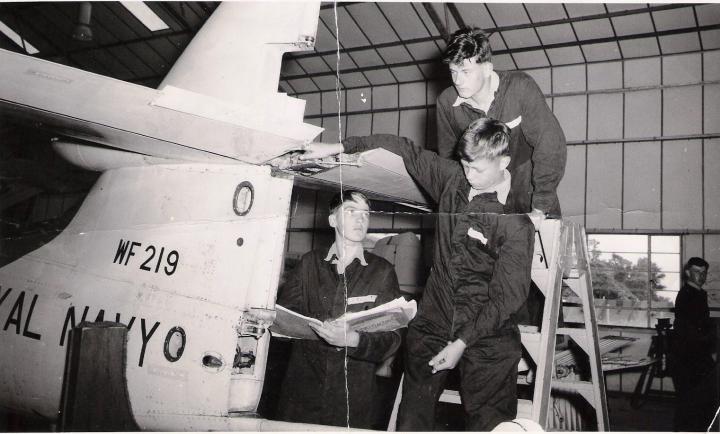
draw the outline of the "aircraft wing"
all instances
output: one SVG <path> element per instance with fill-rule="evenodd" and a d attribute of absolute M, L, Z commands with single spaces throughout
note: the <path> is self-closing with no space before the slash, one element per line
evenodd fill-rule
<path fill-rule="evenodd" d="M 293 2 L 288 3 L 230 2 L 221 6 L 208 20 L 175 63 L 157 90 L 0 49 L 0 115 L 37 127 L 43 127 L 69 137 L 151 156 L 199 162 L 238 160 L 258 164 L 302 146 L 320 133 L 323 129 L 303 122 L 305 101 L 276 92 L 283 52 L 309 49 L 314 45 L 319 3 Z"/>
<path fill-rule="evenodd" d="M 429 211 L 430 202 L 421 189 L 408 173 L 400 156 L 384 149 L 379 148 L 352 155 L 343 155 L 339 158 L 333 158 L 316 161 L 300 161 L 296 159 L 291 159 L 280 164 L 281 168 L 296 175 L 295 180 L 296 184 L 312 188 L 332 186 L 363 191 L 371 199 L 396 202 L 402 205 L 413 207 L 425 211 Z"/>
<path fill-rule="evenodd" d="M 194 161 L 228 161 L 233 159 L 253 163 L 260 163 L 294 149 L 299 149 L 305 141 L 316 135 L 321 129 L 299 122 L 293 131 L 278 129 L 274 132 L 264 131 L 249 122 L 245 125 L 233 120 L 232 106 L 212 97 L 170 87 L 162 90 L 156 90 L 0 49 L 0 115 L 26 123 L 38 125 L 69 137 L 153 156 Z M 223 119 L 208 108 L 222 107 L 227 115 Z M 241 107 L 237 106 L 235 118 L 240 117 Z M 183 98 L 186 102 L 184 106 L 176 105 Z"/>

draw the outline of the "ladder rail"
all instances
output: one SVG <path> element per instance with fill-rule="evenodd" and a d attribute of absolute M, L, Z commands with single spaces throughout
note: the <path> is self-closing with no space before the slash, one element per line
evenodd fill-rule
<path fill-rule="evenodd" d="M 544 262 L 549 266 L 548 273 L 534 273 L 534 279 L 545 296 L 545 305 L 543 311 L 543 322 L 537 336 L 528 336 L 522 340 L 529 354 L 533 357 L 536 367 L 532 402 L 530 403 L 532 419 L 546 429 L 561 428 L 553 426 L 553 392 L 568 392 L 580 394 L 595 410 L 598 431 L 603 431 L 609 429 L 609 422 L 604 381 L 600 356 L 600 350 L 588 252 L 584 228 L 568 220 L 559 221 L 546 221 L 541 229 L 546 235 L 553 233 L 555 242 L 548 251 L 549 255 Z M 557 335 L 567 335 L 581 347 L 587 355 L 590 367 L 590 381 L 569 381 L 556 378 L 555 339 Z M 584 326 L 580 328 L 558 328 L 558 318 L 562 304 L 562 295 L 563 285 L 565 281 L 581 299 Z M 559 231 L 552 232 L 553 225 L 560 225 Z M 542 255 L 545 256 L 547 246 L 542 246 Z"/>
<path fill-rule="evenodd" d="M 609 429 L 609 419 L 606 394 L 599 343 L 596 313 L 594 305 L 594 300 L 592 284 L 592 277 L 585 229 L 581 227 L 577 227 L 580 236 L 576 238 L 576 251 L 580 252 L 585 263 L 582 278 L 581 285 L 585 286 L 585 290 L 581 296 L 585 299 L 583 305 L 584 307 L 583 312 L 585 321 L 587 341 L 590 344 L 585 348 L 590 359 L 590 366 L 592 381 L 596 386 L 593 390 L 595 401 L 594 406 L 596 410 L 598 430 L 604 431 Z"/>
<path fill-rule="evenodd" d="M 540 338 L 538 360 L 535 360 L 536 365 L 535 384 L 532 403 L 532 419 L 542 426 L 547 428 L 550 409 L 550 399 L 552 378 L 554 374 L 554 350 L 558 316 L 561 302 L 558 287 L 562 279 L 563 271 L 559 259 L 559 254 L 551 255 L 549 266 L 551 274 L 546 281 L 547 287 L 545 291 L 545 302 L 543 310 L 543 318 L 540 330 Z M 554 251 L 558 252 L 567 241 L 567 232 L 562 224 L 560 231 L 558 244 L 554 245 Z"/>

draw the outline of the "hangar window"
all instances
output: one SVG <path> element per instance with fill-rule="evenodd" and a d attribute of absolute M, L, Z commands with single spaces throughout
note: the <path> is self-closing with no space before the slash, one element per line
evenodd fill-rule
<path fill-rule="evenodd" d="M 681 251 L 680 236 L 655 235 L 588 234 L 588 241 L 594 294 L 598 323 L 606 325 L 654 328 L 658 318 L 672 318 L 675 298 L 681 286 Z"/>

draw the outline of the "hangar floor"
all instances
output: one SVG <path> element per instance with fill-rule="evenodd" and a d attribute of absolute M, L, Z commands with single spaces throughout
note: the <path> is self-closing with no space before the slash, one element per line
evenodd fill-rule
<path fill-rule="evenodd" d="M 672 398 L 666 397 L 650 397 L 645 405 L 640 410 L 634 410 L 629 407 L 629 396 L 614 394 L 608 397 L 611 427 L 612 431 L 643 431 L 664 432 L 672 430 L 672 419 L 674 411 Z M 0 412 L 0 432 L 50 432 L 52 427 L 38 420 L 25 419 Z M 460 419 L 449 414 L 456 410 L 448 408 L 444 418 L 447 421 Z M 455 430 L 462 429 L 447 422 L 444 427 L 448 430 Z"/>

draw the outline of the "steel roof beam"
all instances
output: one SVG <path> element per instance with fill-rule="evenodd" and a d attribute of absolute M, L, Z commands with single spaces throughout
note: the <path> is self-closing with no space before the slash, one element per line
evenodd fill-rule
<path fill-rule="evenodd" d="M 544 45 L 529 47 L 493 51 L 493 55 L 509 54 L 521 52 L 578 46 L 627 40 L 666 36 L 684 33 L 694 33 L 703 31 L 720 29 L 720 24 L 677 29 L 658 32 L 654 32 L 614 37 L 608 37 Z M 348 69 L 339 71 L 341 74 L 346 73 L 363 72 L 403 66 L 433 63 L 438 61 L 438 59 L 427 59 L 414 62 L 403 62 L 391 64 Z M 280 76 L 284 80 L 290 80 L 300 78 L 305 78 L 329 75 L 335 75 L 336 71 L 330 71 L 326 72 L 316 73 L 305 75 L 300 75 Z"/>
<path fill-rule="evenodd" d="M 675 9 L 691 6 L 687 4 L 668 4 L 659 6 L 652 6 L 645 9 L 639 9 L 611 12 L 570 18 L 526 23 L 528 24 L 522 24 L 483 29 L 488 33 L 492 33 L 505 31 L 572 23 L 600 19 L 642 14 Z M 401 41 L 389 43 L 359 46 L 340 50 L 341 54 L 378 48 L 384 48 L 402 45 Z M 428 9 L 428 12 L 441 33 L 447 35 L 447 31 L 435 12 L 429 4 L 423 3 L 426 9 L 429 7 L 432 13 Z M 291 55 L 294 59 L 335 54 L 335 50 L 330 51 L 319 51 L 308 53 Z M 441 39 L 447 40 L 447 36 L 429 36 L 425 37 L 405 40 L 404 44 L 433 41 Z M 434 13 L 436 18 L 432 18 Z"/>

